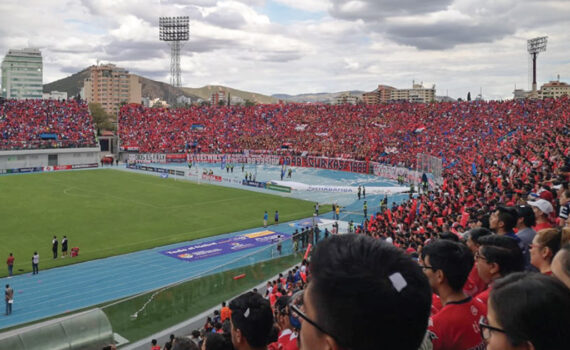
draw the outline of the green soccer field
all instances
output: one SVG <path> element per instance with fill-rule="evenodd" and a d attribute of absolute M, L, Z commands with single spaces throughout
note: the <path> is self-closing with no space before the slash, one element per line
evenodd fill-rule
<path fill-rule="evenodd" d="M 250 191 L 204 184 L 198 184 L 108 169 L 99 170 L 34 174 L 0 177 L 0 258 L 6 259 L 11 251 L 15 257 L 14 274 L 30 272 L 33 252 L 37 250 L 40 255 L 40 269 L 48 268 L 126 253 L 168 244 L 261 226 L 265 209 L 272 216 L 275 210 L 279 210 L 281 222 L 312 216 L 313 203 L 305 201 Z M 80 248 L 80 257 L 52 260 L 51 241 L 54 234 L 60 242 L 63 235 L 67 235 L 70 249 L 76 246 Z M 7 276 L 7 270 L 4 266 L 0 271 L 0 276 Z"/>

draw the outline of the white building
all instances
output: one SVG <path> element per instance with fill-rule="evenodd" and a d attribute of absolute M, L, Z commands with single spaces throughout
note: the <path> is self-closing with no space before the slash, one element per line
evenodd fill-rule
<path fill-rule="evenodd" d="M 30 48 L 20 49 L 10 49 L 6 55 L 1 65 L 2 79 L 2 97 L 6 98 L 23 99 L 42 99 L 43 85 L 43 63 L 41 53 L 39 49 Z"/>
<path fill-rule="evenodd" d="M 343 94 L 337 97 L 336 97 L 335 101 L 337 105 L 344 104 L 353 104 L 353 105 L 357 104 L 360 100 L 358 96 L 356 96 L 348 94 Z"/>
<path fill-rule="evenodd" d="M 68 97 L 67 92 L 53 91 L 52 91 L 48 93 L 43 93 L 43 99 L 54 100 L 67 100 Z"/>
<path fill-rule="evenodd" d="M 435 101 L 435 84 L 430 88 L 423 87 L 423 83 L 417 84 L 414 81 L 411 89 L 396 89 L 391 91 L 391 100 L 396 101 L 403 101 L 423 103 L 427 103 Z"/>

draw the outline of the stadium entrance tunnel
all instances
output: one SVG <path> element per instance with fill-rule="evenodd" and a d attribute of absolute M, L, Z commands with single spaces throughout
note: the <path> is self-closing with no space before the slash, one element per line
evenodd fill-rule
<path fill-rule="evenodd" d="M 74 315 L 56 319 L 29 326 L 0 334 L 0 343 L 2 349 L 20 350 L 43 350 L 47 349 L 56 350 L 77 350 L 100 349 L 113 342 L 113 334 L 110 322 L 104 312 L 99 309 L 94 309 Z"/>

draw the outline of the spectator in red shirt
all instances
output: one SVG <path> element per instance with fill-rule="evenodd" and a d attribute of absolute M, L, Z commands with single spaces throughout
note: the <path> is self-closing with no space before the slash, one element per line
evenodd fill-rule
<path fill-rule="evenodd" d="M 487 319 L 480 322 L 482 333 L 488 344 L 486 350 L 521 350 L 525 349 L 538 350 L 559 350 L 570 349 L 570 338 L 568 334 L 568 325 L 570 325 L 570 290 L 562 283 L 553 278 L 535 273 L 515 273 L 497 281 L 489 298 Z"/>
<path fill-rule="evenodd" d="M 529 201 L 528 204 L 532 207 L 535 214 L 536 224 L 533 229 L 537 232 L 543 229 L 549 228 L 553 227 L 549 219 L 549 216 L 554 210 L 551 203 L 544 199 L 539 199 L 535 201 Z"/>
<path fill-rule="evenodd" d="M 559 228 L 549 228 L 538 231 L 533 240 L 530 246 L 530 263 L 534 266 L 543 274 L 551 275 L 552 273 L 551 266 L 552 260 L 561 247 L 566 243 L 570 241 L 570 232 L 567 230 L 563 230 Z"/>
<path fill-rule="evenodd" d="M 8 276 L 12 276 L 13 272 L 13 266 L 15 258 L 14 258 L 12 253 L 9 253 L 9 257 L 7 259 L 8 274 Z"/>
<path fill-rule="evenodd" d="M 484 304 L 482 305 L 487 305 L 487 301 L 492 287 L 492 282 L 513 272 L 519 272 L 524 270 L 524 258 L 518 242 L 514 239 L 508 236 L 491 235 L 479 238 L 480 247 L 478 251 L 475 255 L 475 261 L 480 278 L 490 286 L 475 297 Z"/>
<path fill-rule="evenodd" d="M 275 321 L 279 329 L 279 333 L 277 341 L 275 344 L 274 348 L 280 350 L 298 350 L 298 332 L 300 328 L 300 320 L 296 317 L 294 317 L 289 306 L 290 297 L 286 296 L 281 296 L 275 304 Z"/>
<path fill-rule="evenodd" d="M 421 264 L 424 271 L 434 292 L 440 297 L 443 308 L 430 319 L 428 333 L 434 350 L 444 349 L 453 350 L 475 349 L 481 347 L 483 342 L 478 328 L 474 326 L 484 314 L 484 307 L 470 296 L 463 292 L 463 288 L 473 264 L 473 255 L 467 247 L 459 243 L 440 239 L 425 246 L 422 252 Z"/>
<path fill-rule="evenodd" d="M 487 284 L 480 278 L 478 273 L 476 264 L 473 264 L 471 271 L 463 288 L 463 291 L 467 294 L 473 297 L 485 290 L 487 288 Z M 481 238 L 492 234 L 492 232 L 485 228 L 476 228 L 469 231 L 468 238 L 466 242 L 473 255 L 477 253 L 480 245 L 478 240 Z"/>

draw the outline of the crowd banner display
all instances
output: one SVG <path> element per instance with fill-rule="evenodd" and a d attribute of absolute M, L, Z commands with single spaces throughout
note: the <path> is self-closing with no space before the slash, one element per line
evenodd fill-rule
<path fill-rule="evenodd" d="M 397 180 L 398 176 L 403 176 L 408 182 L 412 183 L 420 181 L 421 175 L 417 171 L 401 167 L 397 167 L 371 162 L 372 169 L 372 173 L 377 176 L 393 180 Z"/>
<path fill-rule="evenodd" d="M 347 159 L 309 156 L 274 155 L 261 153 L 245 152 L 241 154 L 218 154 L 196 153 L 156 154 L 128 154 L 128 163 L 178 163 L 187 162 L 215 164 L 224 162 L 232 164 L 257 164 L 278 165 L 336 170 L 374 175 L 393 180 L 397 180 L 400 176 L 410 183 L 417 183 L 421 181 L 422 174 L 426 173 L 429 179 L 438 184 L 442 182 L 442 159 L 424 154 L 421 158 L 422 172 L 417 169 L 411 169 L 372 162 Z M 205 180 L 218 182 L 223 180 L 205 178 Z M 338 190 L 334 192 L 344 192 Z"/>
<path fill-rule="evenodd" d="M 167 159 L 166 154 L 157 154 L 147 153 L 143 153 L 141 154 L 128 154 L 128 162 L 131 163 L 158 163 L 162 164 L 166 163 Z"/>
<path fill-rule="evenodd" d="M 185 172 L 181 170 L 171 169 L 162 168 L 132 163 L 127 165 L 127 168 L 144 171 L 153 172 L 162 174 L 166 174 L 180 176 L 185 176 Z"/>

